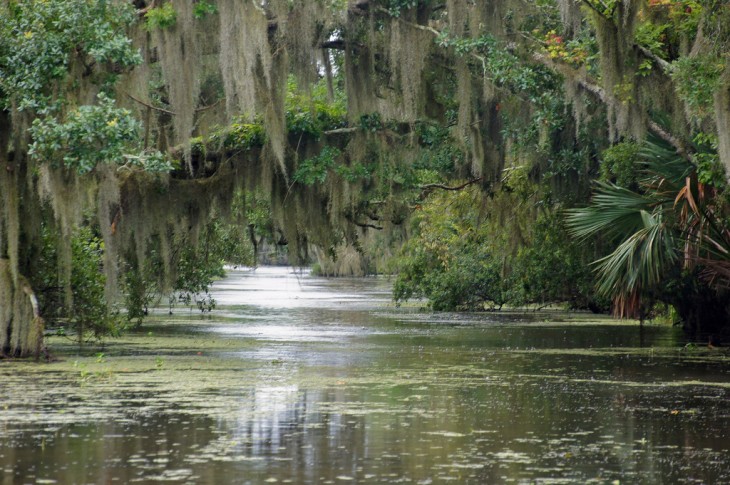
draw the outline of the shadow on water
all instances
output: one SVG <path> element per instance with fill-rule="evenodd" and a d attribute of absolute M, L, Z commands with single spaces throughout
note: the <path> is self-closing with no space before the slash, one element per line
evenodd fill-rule
<path fill-rule="evenodd" d="M 71 343 L 58 340 L 51 343 L 64 360 L 49 365 L 0 362 L 0 483 L 421 483 L 611 483 L 729 483 L 730 378 L 727 353 L 686 347 L 674 328 L 621 323 L 586 315 L 557 313 L 435 314 L 391 306 L 388 280 L 375 278 L 325 280 L 281 268 L 262 268 L 254 272 L 233 271 L 213 289 L 220 308 L 210 315 L 178 309 L 171 317 L 161 310 L 139 332 L 110 343 L 105 350 L 78 355 Z"/>

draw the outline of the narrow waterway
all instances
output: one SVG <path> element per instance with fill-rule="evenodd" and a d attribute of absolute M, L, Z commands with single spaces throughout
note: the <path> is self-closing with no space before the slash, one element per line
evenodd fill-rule
<path fill-rule="evenodd" d="M 137 332 L 107 343 L 106 347 L 78 351 L 70 340 L 55 337 L 50 343 L 60 361 L 47 364 L 0 361 L 0 484 L 45 483 L 254 483 L 730 483 L 730 359 L 723 349 L 711 350 L 684 345 L 677 330 L 668 326 L 627 324 L 587 315 L 551 313 L 437 314 L 392 307 L 387 279 L 321 279 L 282 268 L 260 268 L 255 271 L 233 271 L 212 290 L 219 307 L 211 314 L 178 308 L 170 315 L 162 308 Z"/>

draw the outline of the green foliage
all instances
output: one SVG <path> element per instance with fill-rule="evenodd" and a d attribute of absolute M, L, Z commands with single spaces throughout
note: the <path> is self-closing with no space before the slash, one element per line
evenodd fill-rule
<path fill-rule="evenodd" d="M 159 7 L 152 8 L 145 13 L 146 25 L 149 30 L 160 29 L 165 29 L 174 26 L 177 21 L 177 13 L 171 2 L 168 2 Z M 208 12 L 200 11 L 203 15 Z M 197 17 L 198 10 L 194 11 Z"/>
<path fill-rule="evenodd" d="M 192 235 L 178 236 L 171 241 L 169 266 L 174 277 L 168 293 L 170 305 L 173 306 L 178 303 L 196 307 L 202 311 L 212 311 L 216 303 L 209 293 L 209 288 L 214 280 L 225 276 L 224 264 L 243 265 L 254 265 L 252 245 L 244 226 L 216 219 L 206 225 L 201 231 L 196 245 L 191 239 Z M 126 258 L 122 282 L 128 318 L 135 321 L 139 326 L 150 307 L 159 302 L 167 285 L 162 279 L 165 267 L 159 239 L 154 238 L 148 242 L 145 264 L 140 266 L 133 254 Z M 247 214 L 254 214 L 255 208 L 249 208 Z M 244 210 L 240 204 L 236 208 Z"/>
<path fill-rule="evenodd" d="M 234 208 L 234 212 L 244 214 L 244 219 L 248 226 L 253 232 L 253 237 L 257 237 L 259 240 L 266 239 L 274 241 L 274 226 L 271 211 L 270 201 L 266 194 L 259 192 L 246 192 L 238 195 Z M 255 265 L 259 263 L 251 258 L 245 258 L 235 259 L 223 256 L 227 263 L 232 264 L 240 264 Z M 235 229 L 234 225 L 231 229 Z"/>
<path fill-rule="evenodd" d="M 434 123 L 424 121 L 416 123 L 416 132 L 419 138 L 419 142 L 422 148 L 418 158 L 414 163 L 413 167 L 417 170 L 431 170 L 441 175 L 452 174 L 456 167 L 462 166 L 464 159 L 463 149 L 455 144 L 452 138 L 451 133 L 448 127 Z"/>
<path fill-rule="evenodd" d="M 442 47 L 453 48 L 457 55 L 462 56 L 474 53 L 480 54 L 484 54 L 495 47 L 496 41 L 494 37 L 490 35 L 485 35 L 475 38 L 464 38 L 454 37 L 447 31 L 442 31 L 436 39 L 437 44 Z"/>
<path fill-rule="evenodd" d="M 571 233 L 580 240 L 584 240 L 594 235 L 600 235 L 605 238 L 622 238 L 627 234 L 637 231 L 645 225 L 641 214 L 651 212 L 653 208 L 660 200 L 650 194 L 642 194 L 611 183 L 599 182 L 591 203 L 588 207 L 568 211 L 568 222 L 571 228 Z"/>
<path fill-rule="evenodd" d="M 678 259 L 675 249 L 675 242 L 669 228 L 664 222 L 661 212 L 651 213 L 643 210 L 638 213 L 641 220 L 641 226 L 626 239 L 609 255 L 596 261 L 600 278 L 598 289 L 600 293 L 609 297 L 626 292 L 632 292 L 646 288 L 653 288 L 660 284 L 668 271 Z"/>
<path fill-rule="evenodd" d="M 373 132 L 377 132 L 383 128 L 383 123 L 380 114 L 376 112 L 373 113 L 361 115 L 358 121 L 359 128 L 365 131 Z"/>
<path fill-rule="evenodd" d="M 615 144 L 602 152 L 601 175 L 603 180 L 615 182 L 619 186 L 630 188 L 636 186 L 639 168 L 638 159 L 640 149 L 640 145 L 632 141 L 628 141 Z"/>
<path fill-rule="evenodd" d="M 101 93 L 98 98 L 100 104 L 92 106 L 82 106 L 68 114 L 63 122 L 51 116 L 41 119 L 35 119 L 30 130 L 33 140 L 28 153 L 37 160 L 56 166 L 63 165 L 82 174 L 89 172 L 99 163 L 118 163 L 122 161 L 125 150 L 138 140 L 140 125 L 132 116 L 129 110 L 116 108 L 114 100 Z M 159 159 L 153 167 L 160 167 Z"/>
<path fill-rule="evenodd" d="M 266 135 L 263 123 L 259 122 L 255 123 L 248 123 L 237 120 L 232 123 L 228 129 L 222 132 L 211 135 L 211 138 L 214 142 L 222 139 L 223 145 L 226 149 L 243 150 L 247 150 L 255 147 L 259 147 L 263 146 L 266 140 Z"/>
<path fill-rule="evenodd" d="M 485 305 L 499 308 L 504 302 L 501 274 L 502 261 L 499 255 L 495 254 L 479 232 L 479 217 L 475 203 L 479 193 L 471 188 L 457 193 L 437 193 L 418 211 L 413 221 L 417 234 L 406 243 L 399 258 L 397 278 L 394 285 L 394 299 L 399 302 L 414 298 L 427 298 L 431 307 L 436 310 L 448 310 L 485 309 Z"/>
<path fill-rule="evenodd" d="M 678 1 L 656 0 L 656 2 L 665 4 L 668 8 L 667 15 L 668 19 L 671 23 L 671 30 L 667 32 L 669 37 L 675 37 L 675 43 L 681 35 L 696 35 L 698 27 L 707 9 L 710 12 L 723 10 L 723 7 L 718 0 L 684 0 Z M 716 15 L 708 15 L 709 20 Z"/>
<path fill-rule="evenodd" d="M 307 159 L 302 162 L 294 173 L 293 177 L 293 181 L 309 185 L 313 185 L 318 183 L 322 183 L 326 180 L 328 172 L 335 164 L 337 159 L 341 154 L 340 150 L 331 146 L 325 146 L 318 156 Z"/>
<path fill-rule="evenodd" d="M 348 166 L 343 164 L 335 166 L 334 172 L 348 182 L 353 183 L 371 178 L 372 168 L 360 162 L 355 162 Z"/>
<path fill-rule="evenodd" d="M 618 3 L 620 3 L 620 0 L 586 0 L 586 3 L 590 4 L 594 9 L 607 18 L 613 17 L 615 11 Z"/>
<path fill-rule="evenodd" d="M 669 25 L 665 23 L 658 23 L 647 21 L 640 24 L 637 28 L 635 34 L 635 42 L 639 45 L 646 48 L 654 54 L 660 57 L 666 57 L 666 32 L 669 27 Z"/>
<path fill-rule="evenodd" d="M 546 167 L 543 175 L 555 179 L 565 179 L 574 176 L 579 175 L 585 168 L 586 155 L 587 149 L 577 150 L 570 148 L 561 148 L 553 151 L 548 157 Z"/>
<path fill-rule="evenodd" d="M 161 269 L 148 264 L 143 267 L 136 265 L 131 265 L 128 260 L 124 262 L 124 270 L 121 276 L 121 288 L 127 313 L 127 318 L 137 326 L 141 325 L 144 318 L 148 313 L 149 307 L 153 306 L 158 298 L 160 290 L 157 284 L 157 276 L 154 271 Z"/>
<path fill-rule="evenodd" d="M 201 19 L 208 15 L 217 14 L 218 10 L 215 4 L 211 3 L 206 0 L 198 0 L 193 7 L 193 14 L 196 19 Z"/>
<path fill-rule="evenodd" d="M 585 249 L 576 241 L 571 239 L 560 214 L 556 212 L 540 215 L 532 226 L 530 242 L 519 249 L 513 261 L 508 294 L 510 304 L 520 306 L 532 303 L 544 303 L 567 302 L 570 308 L 581 309 L 589 308 L 594 311 L 605 311 L 608 307 L 608 300 L 597 297 L 594 290 L 594 276 L 588 265 L 590 258 Z"/>
<path fill-rule="evenodd" d="M 240 265 L 253 266 L 257 264 L 252 240 L 256 239 L 257 243 L 272 239 L 273 226 L 268 198 L 259 193 L 243 192 L 235 194 L 231 209 L 233 219 L 214 218 L 202 228 L 195 241 L 192 234 L 175 236 L 170 243 L 168 262 L 173 279 L 169 287 L 163 279 L 165 268 L 159 237 L 148 240 L 145 264 L 137 264 L 136 253 L 128 254 L 124 260 L 122 284 L 128 318 L 140 325 L 150 306 L 157 305 L 163 296 L 168 296 L 171 307 L 179 303 L 197 308 L 202 311 L 211 311 L 215 306 L 215 300 L 209 295 L 209 288 L 213 281 L 225 275 L 225 265 Z"/>
<path fill-rule="evenodd" d="M 290 136 L 308 136 L 315 140 L 320 138 L 324 131 L 340 128 L 346 126 L 346 111 L 343 97 L 331 102 L 327 100 L 326 86 L 322 83 L 314 87 L 309 95 L 304 95 L 297 92 L 297 87 L 293 77 L 290 76 L 285 107 L 286 128 Z M 208 143 L 215 147 L 221 146 L 228 150 L 247 150 L 257 147 L 262 147 L 266 141 L 266 131 L 262 120 L 258 118 L 251 122 L 245 117 L 241 117 L 234 120 L 229 127 L 214 132 L 207 139 L 199 138 L 192 140 L 192 147 L 194 152 L 202 152 Z"/>
<path fill-rule="evenodd" d="M 231 257 L 236 257 L 237 243 L 246 244 L 246 239 L 232 239 L 233 235 L 224 224 L 214 220 L 206 226 L 202 232 L 198 244 L 194 244 L 187 238 L 180 238 L 174 242 L 174 258 L 172 262 L 175 276 L 172 289 L 178 301 L 188 304 L 202 302 L 208 302 L 214 306 L 214 302 L 208 294 L 208 289 L 215 279 L 225 276 L 224 265 L 226 256 Z"/>
<path fill-rule="evenodd" d="M 131 154 L 124 154 L 123 157 L 128 166 L 138 167 L 149 173 L 166 173 L 180 168 L 180 161 L 170 158 L 169 154 L 164 154 L 156 150 L 147 149 L 135 155 Z"/>
<path fill-rule="evenodd" d="M 497 85 L 508 89 L 513 93 L 526 97 L 531 101 L 541 107 L 547 106 L 555 97 L 554 91 L 560 89 L 560 79 L 555 72 L 549 70 L 541 64 L 534 64 L 526 61 L 488 33 L 477 38 L 463 38 L 450 36 L 447 31 L 437 38 L 439 46 L 453 48 L 458 56 L 464 56 L 474 55 L 479 59 L 483 73 Z"/>
<path fill-rule="evenodd" d="M 678 94 L 692 112 L 695 117 L 701 119 L 713 113 L 713 97 L 716 90 L 720 87 L 721 77 L 725 67 L 724 60 L 713 54 L 705 54 L 694 56 L 684 56 L 675 61 L 672 65 L 672 78 L 675 82 Z"/>
<path fill-rule="evenodd" d="M 429 4 L 432 0 L 387 0 L 387 9 L 389 14 L 394 17 L 400 17 L 402 11 L 415 8 L 420 4 Z"/>
<path fill-rule="evenodd" d="M 727 188 L 727 175 L 724 167 L 720 160 L 717 152 L 718 146 L 717 136 L 701 132 L 696 134 L 693 140 L 698 150 L 693 155 L 693 161 L 696 167 L 698 182 L 710 185 L 721 190 Z"/>
<path fill-rule="evenodd" d="M 512 241 L 511 228 L 497 223 L 498 215 L 482 208 L 481 196 L 475 187 L 463 191 L 433 194 L 416 215 L 416 234 L 404 247 L 398 259 L 398 274 L 394 287 L 394 299 L 399 302 L 414 298 L 427 298 L 433 309 L 440 310 L 481 310 L 498 308 L 506 304 L 517 306 L 532 304 L 567 303 L 574 308 L 602 309 L 602 305 L 595 297 L 592 285 L 592 276 L 587 264 L 588 258 L 583 248 L 569 239 L 558 214 L 545 214 L 531 225 L 523 243 L 516 246 Z M 497 205 L 515 206 L 515 197 L 502 194 Z"/>
<path fill-rule="evenodd" d="M 326 84 L 323 80 L 313 86 L 307 94 L 301 94 L 294 78 L 289 76 L 285 106 L 285 115 L 287 130 L 290 135 L 299 136 L 305 135 L 318 140 L 324 131 L 340 128 L 347 125 L 346 114 L 346 100 L 343 94 L 337 90 L 334 101 L 329 99 Z"/>
<path fill-rule="evenodd" d="M 72 305 L 68 306 L 63 295 L 63 283 L 59 278 L 59 260 L 57 235 L 51 225 L 44 223 L 42 227 L 42 239 L 43 245 L 41 256 L 37 262 L 37 270 L 33 276 L 35 286 L 40 289 L 39 302 L 43 314 L 49 326 L 59 328 L 61 333 L 67 334 L 69 329 L 76 332 L 81 342 L 88 334 L 98 339 L 110 335 L 117 335 L 126 327 L 127 319 L 117 311 L 111 310 L 104 293 L 106 279 L 102 271 L 104 244 L 89 226 L 83 225 L 73 235 L 71 241 L 71 287 Z"/>
<path fill-rule="evenodd" d="M 440 311 L 499 309 L 505 302 L 503 279 L 501 274 L 502 264 L 484 245 L 465 248 L 455 248 L 447 265 L 435 258 L 435 253 L 412 247 L 408 258 L 403 261 L 394 288 L 394 297 L 396 301 L 403 301 L 415 297 L 427 297 L 432 310 Z"/>
<path fill-rule="evenodd" d="M 20 110 L 33 110 L 41 114 L 57 109 L 64 101 L 65 92 L 59 92 L 58 85 L 67 76 L 71 62 L 81 62 L 88 67 L 96 65 L 113 70 L 125 70 L 141 62 L 142 58 L 127 36 L 125 29 L 136 20 L 133 6 L 127 2 L 90 1 L 84 0 L 46 1 L 19 0 L 0 4 L 0 106 L 9 107 L 11 102 Z"/>
<path fill-rule="evenodd" d="M 695 167 L 673 150 L 653 140 L 645 142 L 638 154 L 642 169 L 637 188 L 632 190 L 609 183 L 600 183 L 588 207 L 571 210 L 568 215 L 568 223 L 574 236 L 580 239 L 599 238 L 610 243 L 610 253 L 595 262 L 598 276 L 598 292 L 614 300 L 615 311 L 621 315 L 642 317 L 657 300 L 674 305 L 686 319 L 698 314 L 686 302 L 690 300 L 707 302 L 708 307 L 714 307 L 713 298 L 723 299 L 724 285 L 730 234 L 723 208 L 709 196 L 714 189 L 699 182 Z M 714 282 L 708 286 L 695 280 L 697 265 L 701 265 L 706 275 L 704 281 Z"/>
<path fill-rule="evenodd" d="M 103 257 L 104 247 L 103 243 L 99 237 L 94 235 L 88 227 L 82 227 L 72 240 L 73 267 L 71 277 L 71 285 L 73 292 L 73 308 L 69 316 L 79 333 L 92 332 L 97 339 L 107 335 L 117 336 L 125 326 L 126 322 L 122 316 L 115 312 L 110 312 L 104 293 L 106 279 L 101 270 Z"/>
<path fill-rule="evenodd" d="M 597 57 L 597 47 L 595 37 L 584 33 L 574 38 L 565 40 L 564 36 L 560 35 L 553 29 L 544 34 L 543 41 L 547 53 L 550 58 L 559 60 L 570 64 L 575 67 L 586 67 L 588 71 L 594 70 Z M 539 34 L 539 29 L 536 29 L 535 34 Z"/>

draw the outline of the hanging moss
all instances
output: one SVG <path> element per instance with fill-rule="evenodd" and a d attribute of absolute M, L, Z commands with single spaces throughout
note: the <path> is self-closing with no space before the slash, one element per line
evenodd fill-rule
<path fill-rule="evenodd" d="M 593 11 L 593 16 L 599 48 L 602 84 L 608 95 L 606 99 L 609 125 L 609 137 L 614 141 L 624 135 L 629 135 L 637 139 L 642 139 L 646 131 L 646 114 L 641 108 L 640 91 L 636 88 L 635 73 L 638 63 L 633 43 L 637 17 L 641 4 L 640 0 L 615 1 L 612 13 L 603 15 Z"/>
<path fill-rule="evenodd" d="M 191 161 L 189 141 L 193 133 L 195 116 L 200 90 L 200 79 L 199 74 L 201 70 L 200 35 L 198 29 L 198 25 L 193 14 L 193 3 L 185 0 L 173 0 L 164 7 L 170 6 L 176 13 L 175 22 L 165 28 L 156 29 L 152 32 L 156 40 L 158 58 L 165 80 L 171 109 L 174 113 L 172 120 L 174 135 L 174 144 L 184 146 L 183 156 L 189 171 L 193 171 Z"/>
<path fill-rule="evenodd" d="M 403 112 L 401 118 L 407 121 L 414 121 L 421 118 L 425 110 L 424 87 L 423 88 L 424 77 L 423 73 L 430 50 L 434 44 L 432 35 L 401 22 L 395 22 L 390 42 L 391 50 L 391 64 L 395 67 L 399 82 L 402 95 Z M 408 49 L 402 49 L 404 45 L 413 46 Z"/>
<path fill-rule="evenodd" d="M 220 66 L 226 97 L 226 103 L 229 114 L 245 114 L 251 118 L 257 113 L 256 90 L 253 81 L 258 64 L 260 64 L 261 75 L 265 76 L 264 83 L 269 86 L 272 61 L 268 35 L 268 22 L 263 9 L 248 1 L 223 0 L 219 2 L 220 28 Z"/>
<path fill-rule="evenodd" d="M 319 71 L 324 65 L 323 57 L 328 54 L 320 46 L 325 42 L 333 27 L 331 21 L 333 12 L 322 2 L 314 2 L 306 0 L 298 0 L 295 2 L 285 3 L 276 17 L 280 24 L 285 22 L 284 27 L 278 26 L 283 33 L 288 54 L 288 60 L 291 72 L 298 81 L 298 86 L 306 90 L 310 86 L 316 84 L 319 79 Z"/>
<path fill-rule="evenodd" d="M 116 301 L 118 296 L 118 263 L 120 255 L 118 230 L 117 226 L 121 217 L 120 206 L 120 196 L 119 183 L 116 171 L 113 167 L 106 165 L 98 174 L 99 180 L 95 204 L 99 229 L 104 245 L 105 299 L 109 302 Z"/>
<path fill-rule="evenodd" d="M 721 78 L 719 87 L 714 94 L 714 106 L 716 130 L 718 141 L 718 153 L 720 160 L 725 167 L 726 177 L 730 181 L 730 60 L 725 59 L 725 63 L 724 72 Z"/>
<path fill-rule="evenodd" d="M 84 51 L 86 44 L 73 38 L 66 56 L 54 64 L 59 74 L 38 88 L 32 99 L 57 103 L 48 112 L 59 119 L 96 100 L 98 92 L 117 92 L 116 105 L 124 105 L 144 123 L 141 148 L 158 147 L 184 166 L 168 174 L 153 174 L 120 160 L 96 160 L 82 175 L 48 165 L 48 156 L 27 159 L 30 121 L 46 113 L 19 110 L 13 93 L 0 117 L 0 251 L 5 273 L 0 284 L 0 304 L 7 329 L 16 327 L 16 317 L 29 315 L 21 276 L 32 269 L 42 205 L 50 206 L 58 232 L 59 277 L 69 294 L 71 255 L 69 243 L 73 228 L 93 215 L 105 244 L 106 298 L 115 298 L 119 258 L 130 258 L 140 268 L 152 250 L 161 252 L 161 287 L 170 287 L 175 276 L 174 257 L 178 240 L 198 244 L 198 235 L 213 216 L 230 217 L 232 195 L 245 188 L 268 193 L 277 234 L 289 246 L 292 260 L 303 259 L 314 245 L 339 253 L 337 272 L 361 273 L 369 264 L 359 250 L 372 234 L 403 234 L 402 224 L 420 195 L 418 187 L 450 177 L 477 178 L 494 188 L 509 181 L 502 170 L 506 162 L 534 182 L 545 176 L 558 150 L 573 150 L 590 127 L 596 145 L 607 144 L 595 120 L 608 118 L 607 138 L 613 142 L 627 138 L 641 140 L 652 115 L 668 117 L 672 133 L 685 140 L 691 130 L 673 90 L 671 78 L 653 67 L 634 40 L 636 20 L 660 18 L 639 0 L 609 2 L 616 9 L 590 13 L 583 2 L 559 0 L 557 9 L 545 2 L 447 0 L 443 2 L 401 2 L 386 8 L 378 1 L 325 2 L 302 0 L 218 0 L 215 10 L 200 11 L 199 4 L 178 0 L 155 3 L 155 12 L 132 27 L 130 19 L 111 30 L 128 32 L 146 62 L 129 73 L 135 52 L 123 48 L 124 56 L 109 60 Z M 730 165 L 730 104 L 726 68 L 720 84 L 706 93 L 715 113 L 694 127 L 718 134 L 720 159 Z M 560 30 L 563 51 L 567 41 L 595 32 L 600 58 L 599 65 L 545 55 L 539 32 Z M 716 40 L 721 44 L 722 16 L 708 12 L 702 22 L 684 30 L 685 46 L 672 46 L 671 55 L 703 55 Z M 303 94 L 297 107 L 287 102 L 288 90 L 309 94 L 313 85 L 327 82 L 330 98 L 345 96 L 348 109 L 325 121 L 316 103 Z M 303 184 L 296 176 L 309 159 L 319 156 L 330 145 L 339 153 L 317 183 Z M 452 149 L 439 151 L 421 138 L 418 128 L 425 119 L 442 127 Z M 36 48 L 31 30 L 19 30 L 23 35 L 3 35 L 0 47 L 7 49 L 9 37 L 21 47 Z M 493 214 L 507 225 L 513 206 L 496 197 Z M 417 168 L 423 149 L 441 162 Z M 603 146 L 590 146 L 584 158 L 589 161 Z M 31 345 L 25 335 L 12 345 Z M 573 108 L 560 103 L 563 94 Z M 518 227 L 512 239 L 522 241 Z"/>
<path fill-rule="evenodd" d="M 583 15 L 581 11 L 581 2 L 574 0 L 558 0 L 558 4 L 560 11 L 560 16 L 567 36 L 571 36 L 580 30 L 583 19 Z"/>

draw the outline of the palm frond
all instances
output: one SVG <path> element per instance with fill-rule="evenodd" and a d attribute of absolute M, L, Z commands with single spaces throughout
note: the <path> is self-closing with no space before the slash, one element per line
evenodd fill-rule
<path fill-rule="evenodd" d="M 658 181 L 675 186 L 683 185 L 684 180 L 695 170 L 695 166 L 689 161 L 677 153 L 676 149 L 657 137 L 650 135 L 643 143 L 638 153 L 639 157 L 638 163 L 642 164 L 642 171 L 645 175 L 644 182 L 653 185 Z"/>
<path fill-rule="evenodd" d="M 603 234 L 612 237 L 625 237 L 642 227 L 641 211 L 650 211 L 657 202 L 654 198 L 634 192 L 630 190 L 611 183 L 599 182 L 590 206 L 567 210 L 565 214 L 569 230 L 572 235 L 582 240 L 597 234 Z"/>
<path fill-rule="evenodd" d="M 675 239 L 671 230 L 662 220 L 662 213 L 658 212 L 654 214 L 642 210 L 640 215 L 643 226 L 624 241 L 610 254 L 595 262 L 599 276 L 598 292 L 608 296 L 625 295 L 632 294 L 644 288 L 649 288 L 657 286 L 667 272 L 678 260 L 678 256 Z"/>

